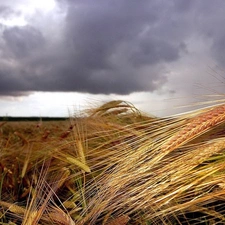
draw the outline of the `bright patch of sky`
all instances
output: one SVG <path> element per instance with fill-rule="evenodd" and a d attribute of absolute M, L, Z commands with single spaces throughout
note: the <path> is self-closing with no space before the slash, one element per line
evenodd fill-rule
<path fill-rule="evenodd" d="M 24 26 L 28 24 L 27 18 L 31 17 L 36 11 L 40 11 L 45 14 L 48 13 L 49 13 L 55 9 L 56 7 L 56 2 L 53 0 L 24 0 L 23 3 L 24 4 L 16 4 L 15 2 L 15 10 L 17 10 L 19 12 L 10 16 L 5 18 L 1 18 L 0 16 L 0 24 L 7 26 Z M 6 0 L 5 6 L 8 6 L 7 2 Z"/>

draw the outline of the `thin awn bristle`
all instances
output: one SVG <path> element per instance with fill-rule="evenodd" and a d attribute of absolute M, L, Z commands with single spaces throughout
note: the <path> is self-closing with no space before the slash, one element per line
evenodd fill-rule
<path fill-rule="evenodd" d="M 68 121 L 58 123 L 45 123 L 38 129 L 29 123 L 20 128 L 10 124 L 3 127 L 3 123 L 0 123 L 0 141 L 1 153 L 0 172 L 2 176 L 0 186 L 0 194 L 1 222 L 8 222 L 13 219 L 14 223 L 25 225 L 45 224 L 73 225 L 98 224 L 107 225 L 148 224 L 173 224 L 179 220 L 192 223 L 195 219 L 189 220 L 189 212 L 194 214 L 201 213 L 199 221 L 210 217 L 216 221 L 224 221 L 225 181 L 225 135 L 224 131 L 225 117 L 225 104 L 221 104 L 184 114 L 171 117 L 159 118 L 140 114 L 135 108 L 122 101 L 113 101 L 112 103 L 108 103 L 84 116 L 72 119 L 68 126 Z M 16 157 L 11 156 L 16 153 Z"/>
<path fill-rule="evenodd" d="M 154 156 L 149 158 L 141 157 L 140 152 L 141 148 L 139 149 L 137 154 L 133 153 L 131 157 L 134 161 L 143 159 L 148 161 L 141 165 L 142 170 L 144 178 L 146 176 L 143 171 L 150 173 L 151 172 L 151 168 L 155 168 L 155 173 L 157 169 L 156 164 L 169 153 L 174 150 L 193 139 L 208 131 L 221 123 L 225 121 L 225 104 L 213 108 L 200 114 L 195 115 L 179 130 L 169 138 L 160 146 L 156 146 L 158 150 L 158 154 Z M 116 199 L 117 193 L 124 188 L 129 186 L 132 182 L 127 178 L 129 177 L 123 178 L 124 171 L 132 173 L 132 177 L 137 177 L 142 175 L 136 171 L 129 169 L 133 163 L 129 160 L 130 167 L 128 166 L 126 162 L 120 164 L 120 166 L 113 176 L 109 176 L 110 183 L 107 180 L 108 188 L 104 187 L 101 193 L 102 200 L 99 199 L 101 203 L 101 207 L 93 209 L 93 210 L 89 215 L 93 216 L 94 215 L 100 214 L 102 210 L 108 207 L 110 209 L 114 209 L 112 204 L 115 200 L 117 204 L 121 201 Z M 205 160 L 213 154 L 221 150 L 224 146 L 224 140 L 221 139 L 221 141 L 203 146 L 203 148 L 197 147 L 195 151 L 196 155 L 192 161 L 183 166 L 183 163 L 180 164 L 180 168 L 187 172 L 192 169 Z M 156 176 L 153 181 L 145 181 L 151 186 L 157 186 L 159 190 L 165 190 L 166 186 L 170 185 L 170 182 L 160 185 L 162 178 Z M 177 180 L 182 174 L 179 175 L 180 172 L 175 170 L 175 174 L 171 174 L 173 179 Z M 139 185 L 139 191 L 141 194 L 141 190 L 146 191 L 144 188 L 146 184 L 143 184 L 141 188 Z M 168 169 L 170 172 L 172 166 L 170 163 Z M 187 155 L 187 161 L 192 155 Z M 155 196 L 154 191 L 151 196 L 153 197 Z M 199 155 L 199 151 L 202 151 L 202 154 Z M 148 153 L 144 151 L 146 154 L 150 154 L 148 151 Z M 125 199 L 127 195 L 124 193 Z M 203 156 L 203 152 L 206 154 Z M 178 164 L 174 164 L 175 167 Z M 169 172 L 165 172 L 166 175 Z M 155 185 L 158 183 L 159 181 L 159 185 Z M 189 186 L 185 187 L 189 189 Z M 193 180 L 193 185 L 195 184 Z M 176 196 L 176 193 L 173 195 Z M 116 179 L 112 178 L 116 177 Z M 134 201 L 134 205 L 136 204 Z"/>
<path fill-rule="evenodd" d="M 176 159 L 176 163 L 174 168 L 171 168 L 171 163 L 169 163 L 159 170 L 160 173 L 166 173 L 171 175 L 171 180 L 176 179 L 177 179 L 185 173 L 186 173 L 195 167 L 202 163 L 213 155 L 218 153 L 222 151 L 225 147 L 225 138 L 219 138 L 212 141 L 210 141 L 206 143 L 201 146 L 196 146 L 196 148 L 180 158 Z"/>

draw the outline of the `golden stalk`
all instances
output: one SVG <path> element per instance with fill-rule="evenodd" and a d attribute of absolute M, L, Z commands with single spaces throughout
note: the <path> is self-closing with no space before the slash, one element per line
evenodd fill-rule
<path fill-rule="evenodd" d="M 214 127 L 225 121 L 225 104 L 212 108 L 212 109 L 194 117 L 189 122 L 186 126 L 174 135 L 162 145 L 161 150 L 163 153 L 167 153 L 171 151 L 194 138 L 204 133 Z"/>

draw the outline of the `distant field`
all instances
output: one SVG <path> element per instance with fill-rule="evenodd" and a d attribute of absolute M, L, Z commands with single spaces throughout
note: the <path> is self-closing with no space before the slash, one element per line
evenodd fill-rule
<path fill-rule="evenodd" d="M 68 119 L 69 118 L 61 117 L 0 117 L 0 121 L 41 121 L 39 120 L 46 121 L 59 121 Z"/>
<path fill-rule="evenodd" d="M 38 224 L 42 225 L 58 224 L 63 225 L 80 224 L 130 225 L 145 224 L 225 224 L 225 105 L 218 106 L 190 113 L 179 117 L 159 118 L 142 114 L 134 106 L 122 101 L 112 101 L 98 108 L 90 109 L 83 118 L 58 119 L 54 121 L 47 121 L 43 118 L 33 121 L 14 121 L 3 119 L 0 124 L 0 224 L 18 224 L 29 225 Z"/>

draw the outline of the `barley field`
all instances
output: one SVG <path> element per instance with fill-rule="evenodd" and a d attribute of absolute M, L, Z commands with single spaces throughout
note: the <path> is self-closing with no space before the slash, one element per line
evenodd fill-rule
<path fill-rule="evenodd" d="M 120 100 L 109 102 L 99 107 L 89 109 L 85 112 L 83 117 L 69 119 L 65 121 L 41 122 L 0 122 L 0 224 L 45 225 L 55 224 L 64 225 L 83 225 L 87 224 L 120 225 L 184 224 L 225 224 L 225 105 L 221 104 L 180 115 L 164 118 L 160 118 L 142 113 L 131 104 Z"/>

